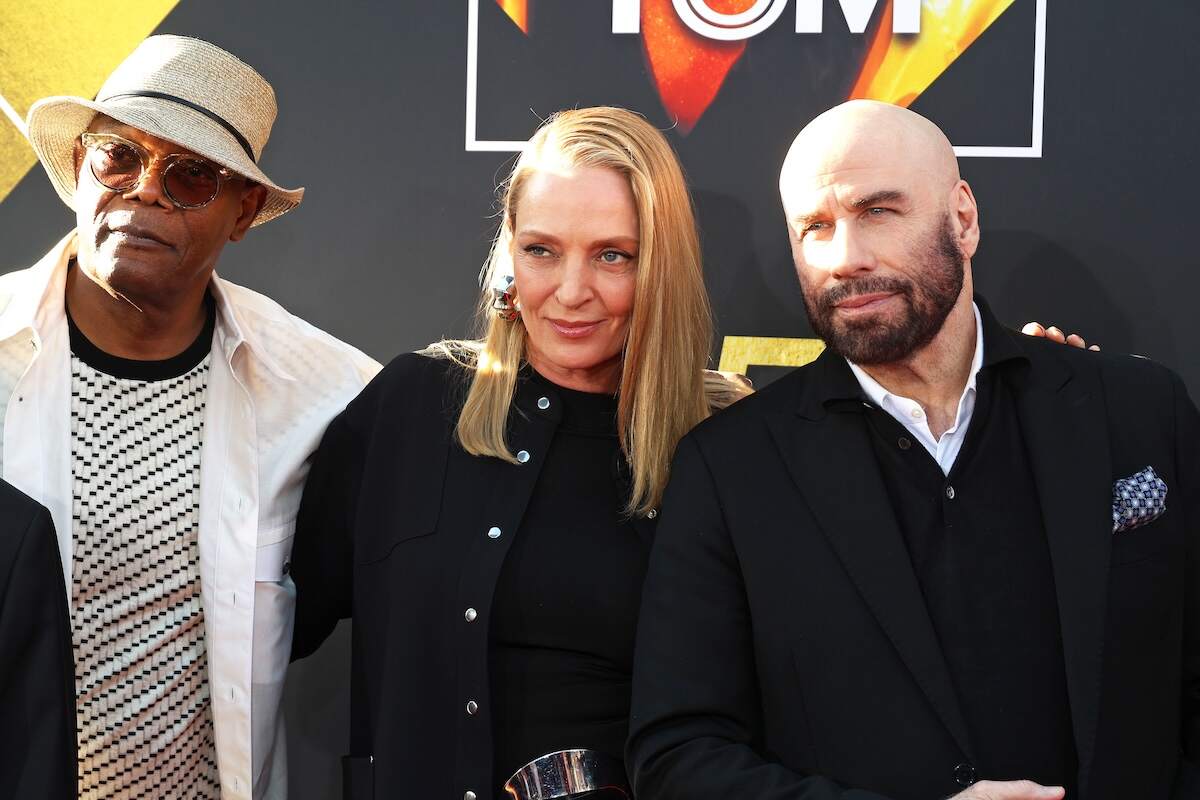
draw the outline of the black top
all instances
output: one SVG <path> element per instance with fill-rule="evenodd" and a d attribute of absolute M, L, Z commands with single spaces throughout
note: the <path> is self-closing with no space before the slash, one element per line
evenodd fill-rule
<path fill-rule="evenodd" d="M 495 797 L 506 798 L 500 787 L 520 766 L 549 751 L 591 747 L 620 759 L 627 733 L 634 632 L 648 548 L 622 514 L 629 493 L 620 466 L 623 460 L 616 432 L 616 397 L 563 389 L 534 373 L 530 380 L 541 389 L 554 389 L 562 402 L 563 417 L 546 454 L 542 471 L 499 575 L 493 600 L 489 658 L 495 752 Z"/>
<path fill-rule="evenodd" d="M 927 609 L 966 718 L 976 761 L 971 766 L 977 779 L 1002 780 L 1030 779 L 1045 785 L 1063 785 L 1074 798 L 1077 766 L 1071 723 L 1054 578 L 1039 499 L 1014 400 L 1013 385 L 1029 364 L 1008 340 L 985 326 L 984 363 L 977 380 L 977 401 L 962 449 L 948 475 L 892 416 L 872 405 L 866 411 L 876 458 Z"/>
<path fill-rule="evenodd" d="M 86 364 L 103 373 L 116 378 L 148 382 L 168 380 L 185 375 L 198 365 L 209 354 L 214 333 L 216 313 L 215 301 L 211 294 L 205 294 L 206 321 L 199 335 L 184 351 L 168 359 L 156 360 L 142 360 L 128 359 L 112 355 L 102 350 L 89 340 L 77 326 L 68 309 L 66 310 L 69 332 L 71 352 Z"/>

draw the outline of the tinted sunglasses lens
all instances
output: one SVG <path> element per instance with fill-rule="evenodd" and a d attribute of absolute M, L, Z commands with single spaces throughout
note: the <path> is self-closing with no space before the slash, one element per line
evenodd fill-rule
<path fill-rule="evenodd" d="M 88 161 L 93 174 L 100 183 L 109 189 L 120 190 L 128 188 L 136 183 L 143 169 L 143 165 L 139 153 L 128 145 L 112 141 L 95 143 L 88 148 Z"/>
<path fill-rule="evenodd" d="M 190 158 L 180 158 L 172 163 L 163 173 L 163 182 L 165 190 L 178 205 L 186 207 L 196 207 L 205 205 L 216 197 L 220 187 L 220 177 L 216 168 L 207 161 Z"/>

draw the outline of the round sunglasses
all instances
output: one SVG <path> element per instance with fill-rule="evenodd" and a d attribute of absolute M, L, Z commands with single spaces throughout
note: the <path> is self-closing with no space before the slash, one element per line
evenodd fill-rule
<path fill-rule="evenodd" d="M 187 209 L 201 208 L 216 198 L 224 182 L 238 176 L 230 170 L 197 156 L 179 153 L 157 156 L 152 154 L 139 144 L 114 134 L 86 132 L 80 137 L 86 153 L 85 158 L 92 176 L 102 186 L 113 191 L 124 192 L 136 186 L 155 160 L 164 162 L 160 177 L 163 192 L 175 206 Z"/>

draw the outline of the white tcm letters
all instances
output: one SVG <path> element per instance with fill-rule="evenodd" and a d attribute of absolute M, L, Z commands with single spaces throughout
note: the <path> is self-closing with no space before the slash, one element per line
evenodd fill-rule
<path fill-rule="evenodd" d="M 726 41 L 745 40 L 762 33 L 782 16 L 790 0 L 756 0 L 744 11 L 730 14 L 713 10 L 706 0 L 672 0 L 675 10 L 681 20 L 694 32 L 710 39 Z M 613 0 L 612 33 L 636 34 L 640 32 L 641 0 Z M 859 35 L 865 31 L 880 0 L 839 0 L 841 10 L 850 31 Z M 919 34 L 922 0 L 894 0 L 893 34 Z M 796 0 L 795 32 L 800 33 L 822 33 L 824 0 Z"/>

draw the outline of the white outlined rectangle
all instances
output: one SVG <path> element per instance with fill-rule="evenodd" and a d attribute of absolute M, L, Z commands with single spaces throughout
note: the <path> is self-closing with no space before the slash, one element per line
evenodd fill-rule
<path fill-rule="evenodd" d="M 1031 146 L 955 146 L 954 150 L 959 157 L 1022 158 L 1041 158 L 1043 141 L 1046 32 L 1046 0 L 1036 0 L 1034 71 Z M 468 11 L 465 138 L 465 150 L 469 152 L 520 152 L 528 144 L 524 141 L 482 140 L 477 138 L 478 44 L 478 26 L 479 0 L 467 0 Z"/>

